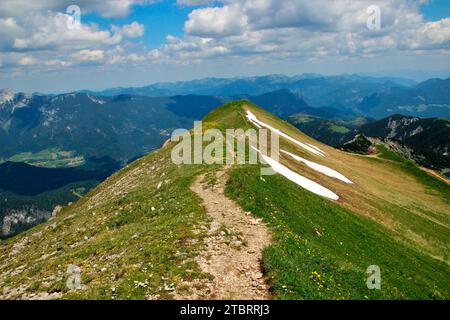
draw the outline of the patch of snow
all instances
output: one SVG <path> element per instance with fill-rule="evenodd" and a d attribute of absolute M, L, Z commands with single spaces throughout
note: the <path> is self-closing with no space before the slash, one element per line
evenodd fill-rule
<path fill-rule="evenodd" d="M 262 129 L 262 126 L 255 122 L 253 123 L 257 128 Z"/>
<path fill-rule="evenodd" d="M 417 98 L 423 101 L 425 101 L 427 100 L 423 97 L 419 95 L 418 94 Z"/>
<path fill-rule="evenodd" d="M 4 90 L 0 90 L 0 109 L 4 103 L 9 101 L 13 100 L 14 96 L 15 95 L 13 91 L 8 89 L 2 89 Z"/>
<path fill-rule="evenodd" d="M 21 100 L 23 101 L 19 101 L 13 105 L 12 112 L 10 113 L 14 113 L 16 109 L 19 109 L 24 108 L 28 106 L 28 100 Z"/>
<path fill-rule="evenodd" d="M 313 145 L 309 143 L 306 143 L 307 145 L 315 149 L 320 152 L 324 153 L 321 149 L 316 146 Z"/>
<path fill-rule="evenodd" d="M 88 94 L 89 95 L 87 95 L 89 99 L 95 103 L 102 105 L 106 103 L 105 101 L 94 96 L 92 96 Z"/>
<path fill-rule="evenodd" d="M 296 160 L 300 162 L 302 162 L 314 170 L 324 174 L 330 177 L 338 179 L 344 182 L 349 184 L 353 184 L 353 182 L 338 172 L 326 166 L 307 160 L 284 150 L 280 151 L 290 156 Z"/>
<path fill-rule="evenodd" d="M 413 130 L 410 134 L 410 136 L 413 136 L 420 133 L 424 131 L 423 127 L 421 126 L 419 126 Z"/>
<path fill-rule="evenodd" d="M 39 110 L 42 114 L 43 118 L 43 126 L 50 127 L 52 123 L 59 121 L 60 119 L 57 114 L 58 114 L 59 108 L 51 109 L 47 109 L 43 107 L 39 108 Z"/>
<path fill-rule="evenodd" d="M 325 153 L 319 148 L 315 146 L 308 144 L 303 143 L 295 139 L 275 128 L 257 119 L 257 118 L 251 111 L 247 110 L 247 119 L 252 123 L 266 128 L 274 132 L 288 140 L 296 144 L 312 153 L 320 156 L 325 157 Z"/>
<path fill-rule="evenodd" d="M 339 196 L 330 190 L 313 181 L 302 176 L 283 165 L 277 161 L 263 154 L 258 150 L 254 148 L 258 152 L 259 152 L 265 162 L 272 167 L 273 170 L 278 173 L 297 184 L 303 188 L 318 195 L 334 200 L 338 200 Z"/>

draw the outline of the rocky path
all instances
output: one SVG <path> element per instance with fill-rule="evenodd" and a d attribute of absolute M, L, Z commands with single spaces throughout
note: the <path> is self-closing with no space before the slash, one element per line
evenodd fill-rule
<path fill-rule="evenodd" d="M 204 176 L 199 176 L 191 186 L 191 190 L 201 198 L 206 209 L 212 220 L 208 231 L 209 235 L 205 242 L 205 247 L 196 259 L 203 272 L 213 275 L 213 280 L 203 280 L 196 283 L 185 284 L 190 288 L 189 293 L 179 295 L 175 298 L 184 299 L 248 299 L 252 300 L 261 299 L 270 299 L 271 295 L 265 278 L 261 271 L 262 249 L 271 243 L 271 237 L 268 229 L 260 219 L 255 219 L 251 213 L 246 212 L 234 202 L 224 195 L 224 189 L 227 177 L 226 170 L 216 172 L 217 178 L 214 188 L 203 183 Z"/>

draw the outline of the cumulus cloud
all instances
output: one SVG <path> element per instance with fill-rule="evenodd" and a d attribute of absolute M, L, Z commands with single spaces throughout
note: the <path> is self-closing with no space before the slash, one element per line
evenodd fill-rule
<path fill-rule="evenodd" d="M 27 66 L 34 65 L 38 62 L 37 61 L 32 55 L 21 53 L 14 52 L 10 52 L 6 53 L 0 52 L 0 67 L 19 66 Z"/>
<path fill-rule="evenodd" d="M 242 13 L 241 8 L 238 4 L 233 4 L 220 7 L 204 8 L 195 10 L 189 14 L 189 18 L 184 27 L 186 34 L 201 37 L 210 37 L 240 35 L 247 25 L 247 17 Z"/>
<path fill-rule="evenodd" d="M 50 67 L 62 67 L 86 63 L 94 64 L 109 63 L 117 63 L 127 61 L 138 61 L 141 56 L 132 52 L 123 52 L 119 54 L 115 48 L 122 43 L 127 43 L 132 39 L 142 37 L 145 31 L 144 26 L 136 21 L 123 25 L 111 25 L 109 29 L 103 29 L 95 24 L 82 22 L 79 28 L 73 28 L 71 17 L 65 13 L 66 8 L 73 1 L 63 1 L 43 0 L 39 1 L 5 0 L 0 2 L 0 50 L 2 63 L 0 67 L 17 67 L 38 65 Z M 83 13 L 94 12 L 105 17 L 119 17 L 127 14 L 132 5 L 152 3 L 148 0 L 114 0 L 110 1 L 76 1 Z"/>
<path fill-rule="evenodd" d="M 120 27 L 116 26 L 112 26 L 112 31 L 121 35 L 122 36 L 129 38 L 133 38 L 140 37 L 144 35 L 145 27 L 141 24 L 135 21 L 130 24 L 127 24 Z"/>
<path fill-rule="evenodd" d="M 404 50 L 412 52 L 422 50 L 450 50 L 449 18 L 434 22 L 424 22 L 418 6 L 424 1 L 418 0 L 380 0 L 376 2 L 381 11 L 381 30 L 370 30 L 366 27 L 370 15 L 366 9 L 373 4 L 372 0 L 349 1 L 345 0 L 330 1 L 326 0 L 249 0 L 245 1 L 231 0 L 223 0 L 220 5 L 206 7 L 193 10 L 184 25 L 185 35 L 180 38 L 170 37 L 162 47 L 151 52 L 153 62 L 169 61 L 182 63 L 195 62 L 205 58 L 239 57 L 248 61 L 256 59 L 278 60 L 287 58 L 302 59 L 313 59 L 324 56 L 347 57 L 362 57 Z"/>
<path fill-rule="evenodd" d="M 12 49 L 23 50 L 32 50 L 58 48 L 56 49 L 69 48 L 91 47 L 106 42 L 111 41 L 111 32 L 107 30 L 98 30 L 95 25 L 88 25 L 82 24 L 79 29 L 72 29 L 68 27 L 69 16 L 61 13 L 57 13 L 52 17 L 45 15 L 36 15 L 28 21 L 27 26 L 33 26 L 25 36 L 16 38 L 13 43 Z"/>
<path fill-rule="evenodd" d="M 71 55 L 72 59 L 79 62 L 99 62 L 103 60 L 104 58 L 104 51 L 102 50 L 81 50 Z"/>
<path fill-rule="evenodd" d="M 19 26 L 14 18 L 10 17 L 5 17 L 7 18 L 0 18 L 0 50 L 3 50 L 8 49 L 15 40 L 17 37 L 21 37 L 24 33 L 24 30 Z"/>
<path fill-rule="evenodd" d="M 369 30 L 366 24 L 370 14 L 366 11 L 374 0 L 334 0 L 176 0 L 178 6 L 193 6 L 184 24 L 184 34 L 180 36 L 168 35 L 164 44 L 150 51 L 139 40 L 147 30 L 137 21 L 122 25 L 116 24 L 105 27 L 83 21 L 83 15 L 92 12 L 101 17 L 116 18 L 128 16 L 133 6 L 147 4 L 163 0 L 79 0 L 75 2 L 82 10 L 82 23 L 80 29 L 67 28 L 68 17 L 64 10 L 74 2 L 67 0 L 42 0 L 36 1 L 14 0 L 2 0 L 0 4 L 0 68 L 44 68 L 48 69 L 83 65 L 140 64 L 148 62 L 174 64 L 193 64 L 208 61 L 237 61 L 242 64 L 288 61 L 327 59 L 348 59 L 366 57 L 386 56 L 399 53 L 416 54 L 430 53 L 450 54 L 450 18 L 430 22 L 424 21 L 419 7 L 423 0 L 375 0 L 381 11 L 381 30 Z"/>
<path fill-rule="evenodd" d="M 406 49 L 419 50 L 446 49 L 450 49 L 450 18 L 446 18 L 439 21 L 433 22 L 428 22 L 422 25 L 414 31 L 414 35 L 412 30 L 408 30 L 408 36 L 404 38 L 401 42 L 401 48 Z"/>
<path fill-rule="evenodd" d="M 48 11 L 57 12 L 64 12 L 68 6 L 75 4 L 80 7 L 83 13 L 95 12 L 104 17 L 112 18 L 125 17 L 129 13 L 130 9 L 133 5 L 140 5 L 152 3 L 158 0 L 79 0 L 75 1 L 69 0 L 40 0 L 36 1 L 24 0 L 2 0 L 0 3 L 0 17 L 8 17 L 23 18 L 28 13 L 44 12 Z"/>

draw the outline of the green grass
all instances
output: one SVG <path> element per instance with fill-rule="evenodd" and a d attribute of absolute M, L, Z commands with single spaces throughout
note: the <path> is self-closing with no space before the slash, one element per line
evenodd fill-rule
<path fill-rule="evenodd" d="M 170 298 L 178 284 L 185 280 L 204 277 L 193 259 L 206 232 L 208 220 L 200 201 L 189 189 L 194 178 L 208 168 L 201 166 L 175 166 L 170 161 L 169 147 L 137 161 L 117 173 L 70 207 L 65 208 L 55 219 L 34 228 L 25 233 L 3 241 L 0 247 L 0 293 L 6 288 L 17 288 L 24 284 L 26 290 L 12 298 L 18 298 L 25 294 L 48 292 L 61 293 L 63 299 L 125 299 Z M 87 287 L 85 291 L 70 292 L 66 286 L 68 266 L 73 264 L 82 268 L 81 283 Z M 10 256 L 13 246 L 26 238 L 30 241 L 18 254 Z M 21 273 L 13 275 L 8 273 L 22 266 L 26 266 Z"/>
<path fill-rule="evenodd" d="M 14 155 L 7 160 L 14 162 L 23 162 L 32 165 L 36 166 L 52 168 L 67 167 L 74 167 L 82 165 L 85 163 L 84 157 L 76 154 L 76 152 L 72 151 L 64 151 L 57 148 L 52 148 L 44 150 L 35 153 L 29 152 L 24 152 Z"/>
<path fill-rule="evenodd" d="M 448 281 L 450 274 L 448 265 L 433 259 L 405 243 L 396 241 L 394 235 L 379 225 L 345 208 L 306 191 L 279 175 L 265 177 L 264 181 L 259 179 L 259 166 L 248 166 L 233 168 L 226 190 L 227 194 L 234 199 L 245 209 L 264 219 L 269 225 L 274 235 L 274 244 L 267 248 L 264 253 L 263 264 L 277 299 L 448 299 L 450 295 L 450 286 Z M 369 290 L 366 286 L 366 268 L 371 265 L 377 265 L 381 267 L 382 290 Z"/>
<path fill-rule="evenodd" d="M 344 134 L 348 133 L 351 130 L 343 126 L 334 125 L 334 124 L 330 126 L 330 130 L 337 133 Z"/>

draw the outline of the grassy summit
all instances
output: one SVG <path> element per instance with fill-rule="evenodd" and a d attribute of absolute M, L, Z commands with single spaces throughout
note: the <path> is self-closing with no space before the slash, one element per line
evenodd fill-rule
<path fill-rule="evenodd" d="M 280 162 L 302 175 L 336 192 L 341 198 L 337 201 L 330 201 L 309 192 L 279 175 L 260 177 L 259 165 L 234 166 L 230 169 L 226 193 L 246 210 L 263 219 L 272 231 L 275 242 L 264 250 L 263 265 L 275 298 L 286 299 L 415 299 L 448 299 L 450 295 L 450 268 L 448 262 L 450 235 L 449 185 L 386 152 L 377 156 L 363 156 L 346 153 L 321 144 L 299 132 L 296 128 L 253 105 L 240 101 L 217 108 L 204 118 L 203 128 L 252 128 L 244 115 L 248 108 L 261 120 L 299 140 L 316 145 L 326 152 L 326 157 L 317 156 L 280 137 L 280 148 L 334 169 L 348 177 L 355 184 L 347 184 L 319 173 L 285 155 L 280 155 Z M 201 251 L 210 219 L 198 198 L 189 188 L 197 175 L 204 173 L 214 173 L 220 166 L 192 165 L 173 165 L 170 158 L 172 144 L 168 144 L 115 174 L 73 205 L 64 209 L 57 217 L 24 233 L 0 243 L 0 298 L 64 298 L 139 299 L 170 298 L 181 291 L 190 291 L 182 284 L 195 279 L 208 279 L 209 275 L 200 270 L 194 259 Z M 83 290 L 73 292 L 66 287 L 69 265 L 80 266 Z M 377 264 L 381 269 L 381 290 L 369 290 L 366 286 L 366 268 Z"/>

